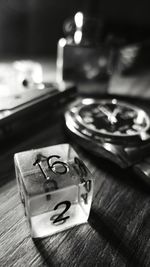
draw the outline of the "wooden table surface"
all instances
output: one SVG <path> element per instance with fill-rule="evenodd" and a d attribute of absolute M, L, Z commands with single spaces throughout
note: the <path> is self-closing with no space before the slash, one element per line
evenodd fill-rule
<path fill-rule="evenodd" d="M 26 138 L 10 141 L 6 146 L 1 149 L 0 158 L 0 267 L 8 267 L 12 266 L 16 267 L 43 266 L 81 267 L 108 266 L 120 267 L 125 266 L 150 266 L 150 189 L 142 182 L 129 170 L 122 171 L 119 167 L 103 159 L 98 158 L 85 151 L 71 140 L 66 133 L 63 121 L 60 119 L 44 128 L 27 136 Z M 92 207 L 88 223 L 83 225 L 77 226 L 61 233 L 42 239 L 32 240 L 29 231 L 21 202 L 18 194 L 15 176 L 13 157 L 14 153 L 30 149 L 57 144 L 70 141 L 91 171 L 95 178 L 95 186 Z M 141 88 L 142 92 L 149 92 L 148 83 L 143 81 Z"/>

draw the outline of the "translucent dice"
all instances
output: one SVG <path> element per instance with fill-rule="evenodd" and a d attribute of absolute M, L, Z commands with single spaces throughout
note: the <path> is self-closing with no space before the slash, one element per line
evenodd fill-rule
<path fill-rule="evenodd" d="M 24 206 L 26 215 L 29 223 L 32 238 L 45 237 L 56 233 L 77 225 L 87 222 L 89 216 L 93 193 L 93 185 L 94 181 L 90 172 L 74 150 L 69 144 L 59 144 L 61 145 L 52 146 L 39 149 L 22 152 L 15 154 L 14 159 L 15 162 L 16 176 L 21 199 Z"/>

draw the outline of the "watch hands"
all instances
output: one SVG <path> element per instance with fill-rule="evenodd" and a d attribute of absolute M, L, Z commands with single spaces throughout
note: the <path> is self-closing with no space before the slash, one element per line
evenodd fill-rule
<path fill-rule="evenodd" d="M 118 115 L 119 109 L 115 109 L 113 110 L 115 111 L 111 112 L 105 107 L 100 107 L 99 109 L 103 114 L 107 116 L 108 120 L 111 124 L 114 124 L 118 122 L 117 118 L 116 117 L 117 113 Z"/>

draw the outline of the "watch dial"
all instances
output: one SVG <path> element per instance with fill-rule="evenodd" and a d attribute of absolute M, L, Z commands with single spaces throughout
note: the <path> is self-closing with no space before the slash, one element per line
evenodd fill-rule
<path fill-rule="evenodd" d="M 114 99 L 112 100 L 101 100 L 97 101 L 93 100 L 84 102 L 88 104 L 81 103 L 83 104 L 77 108 L 74 115 L 76 122 L 83 126 L 90 131 L 95 132 L 99 134 L 119 137 L 124 136 L 131 136 L 138 135 L 145 132 L 149 129 L 150 123 L 149 118 L 145 111 L 135 106 Z"/>

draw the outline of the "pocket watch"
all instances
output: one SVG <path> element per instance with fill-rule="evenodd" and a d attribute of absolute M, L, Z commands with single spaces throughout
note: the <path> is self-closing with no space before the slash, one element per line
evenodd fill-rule
<path fill-rule="evenodd" d="M 78 100 L 69 107 L 65 114 L 66 125 L 69 131 L 78 143 L 87 150 L 97 155 L 108 159 L 114 162 L 123 168 L 133 167 L 134 171 L 142 177 L 146 182 L 150 183 L 150 118 L 147 112 L 142 108 L 116 98 L 109 99 L 102 99 L 84 98 Z"/>

